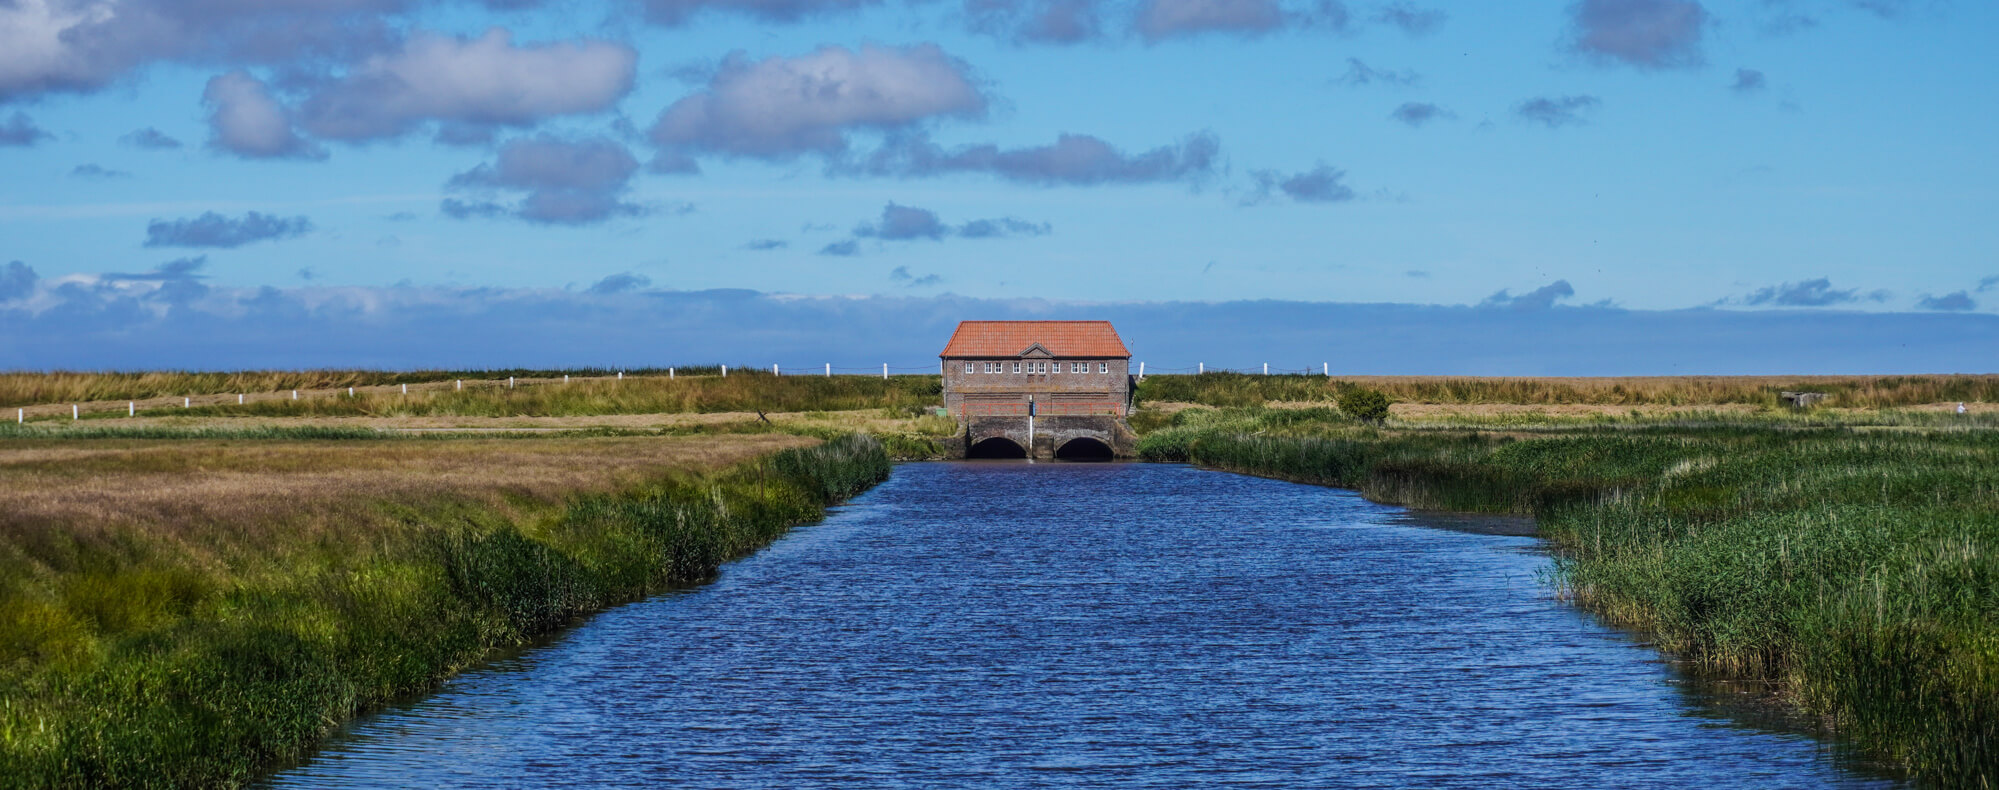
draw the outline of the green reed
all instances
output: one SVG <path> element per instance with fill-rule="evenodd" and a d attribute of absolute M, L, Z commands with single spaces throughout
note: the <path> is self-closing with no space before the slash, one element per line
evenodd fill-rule
<path fill-rule="evenodd" d="M 1571 426 L 1542 433 L 1457 431 L 1381 431 L 1328 419 L 1309 424 L 1261 410 L 1192 410 L 1141 440 L 1143 456 L 1359 490 L 1372 498 L 1419 507 L 1535 514 L 1542 534 L 1560 548 L 1554 576 L 1564 594 L 1614 622 L 1650 631 L 1662 647 L 1712 671 L 1779 681 L 1797 702 L 1863 747 L 1900 762 L 1921 778 L 1943 785 L 1989 787 L 1999 780 L 1999 433 L 1991 430 L 1866 430 L 1774 424 L 1655 425 L 1625 430 Z"/>
<path fill-rule="evenodd" d="M 850 435 L 818 446 L 787 450 L 711 473 L 671 473 L 621 494 L 580 496 L 556 506 L 522 501 L 512 513 L 449 497 L 365 504 L 349 514 L 357 520 L 270 553 L 271 535 L 303 528 L 274 513 L 271 524 L 226 524 L 205 537 L 226 549 L 199 562 L 179 541 L 133 530 L 82 537 L 60 530 L 18 529 L 0 534 L 0 787 L 236 786 L 305 753 L 344 718 L 434 684 L 499 645 L 515 645 L 597 609 L 714 575 L 720 563 L 745 554 L 887 476 L 890 461 L 873 439 Z"/>

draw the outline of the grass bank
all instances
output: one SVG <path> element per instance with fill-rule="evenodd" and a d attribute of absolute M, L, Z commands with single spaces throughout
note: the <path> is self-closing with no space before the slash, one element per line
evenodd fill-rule
<path fill-rule="evenodd" d="M 497 646 L 516 644 L 596 609 L 697 580 L 887 476 L 889 462 L 878 442 L 856 435 L 824 442 L 775 435 L 447 441 L 260 438 L 90 439 L 17 438 L 0 445 L 0 481 L 10 501 L 0 512 L 0 784 L 11 786 L 216 786 L 246 782 L 268 766 L 298 757 L 342 719 L 429 686 Z"/>
<path fill-rule="evenodd" d="M 1144 457 L 1360 490 L 1371 498 L 1426 508 L 1532 514 L 1560 551 L 1555 574 L 1565 594 L 1611 621 L 1654 633 L 1661 647 L 1715 672 L 1775 680 L 1801 705 L 1863 747 L 1906 765 L 1918 776 L 1945 786 L 1989 787 L 1999 782 L 1999 432 L 1987 429 L 1877 430 L 1768 424 L 1577 427 L 1536 431 L 1380 430 L 1343 421 L 1335 410 L 1187 410 L 1141 440 Z"/>

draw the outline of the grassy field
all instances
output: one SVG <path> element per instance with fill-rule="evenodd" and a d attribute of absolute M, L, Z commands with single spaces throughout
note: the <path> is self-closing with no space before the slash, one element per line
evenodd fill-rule
<path fill-rule="evenodd" d="M 1956 419 L 1954 425 L 1859 427 L 1787 417 L 1528 425 L 1461 418 L 1457 424 L 1358 426 L 1328 407 L 1312 409 L 1185 409 L 1144 437 L 1144 457 L 1361 490 L 1372 498 L 1424 508 L 1531 514 L 1558 548 L 1557 581 L 1566 595 L 1612 622 L 1652 632 L 1662 648 L 1715 672 L 1777 681 L 1794 701 L 1861 745 L 1942 786 L 1990 787 L 1999 780 L 1999 430 L 1991 418 Z"/>
<path fill-rule="evenodd" d="M 90 438 L 17 435 L 0 442 L 0 482 L 9 497 L 0 514 L 0 786 L 213 786 L 246 782 L 263 767 L 295 757 L 351 714 L 432 684 L 498 645 L 516 644 L 589 611 L 711 575 L 715 569 L 886 476 L 889 460 L 873 439 L 850 436 L 827 442 L 779 433 L 694 436 L 408 439 L 279 428 L 240 430 L 205 428 L 167 438 Z"/>
<path fill-rule="evenodd" d="M 1623 406 L 1701 406 L 1734 405 L 1776 407 L 1782 390 L 1827 392 L 1826 406 L 1854 408 L 1901 407 L 1948 402 L 1999 403 L 1999 375 L 1953 375 L 1874 377 L 1840 376 L 1709 376 L 1572 378 L 1422 377 L 1328 377 L 1311 375 L 1263 375 L 1232 373 L 1210 373 L 1197 375 L 1160 375 L 1147 377 L 1137 390 L 1140 401 L 1189 403 L 1221 407 L 1263 406 L 1272 402 L 1332 403 L 1345 386 L 1366 386 L 1383 392 L 1399 403 L 1436 404 L 1504 404 L 1518 406 L 1541 406 L 1585 404 Z"/>

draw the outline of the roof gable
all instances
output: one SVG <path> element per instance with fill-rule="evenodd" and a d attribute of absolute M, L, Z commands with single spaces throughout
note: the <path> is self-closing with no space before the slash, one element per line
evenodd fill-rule
<path fill-rule="evenodd" d="M 1037 346 L 1053 357 L 1130 358 L 1130 354 L 1108 321 L 962 321 L 940 357 L 1022 357 Z"/>

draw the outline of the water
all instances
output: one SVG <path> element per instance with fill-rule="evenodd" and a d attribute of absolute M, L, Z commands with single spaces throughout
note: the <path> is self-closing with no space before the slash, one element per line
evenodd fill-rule
<path fill-rule="evenodd" d="M 357 721 L 310 761 L 273 779 L 281 787 L 369 786 L 966 787 L 1094 787 L 1887 786 L 1820 741 L 1730 714 L 1725 691 L 1688 681 L 1649 649 L 1554 600 L 1537 577 L 1550 562 L 1513 521 L 1425 516 L 1369 503 L 1347 492 L 1173 466 L 1130 464 L 903 464 L 892 479 L 818 525 L 800 529 L 708 585 L 608 611 L 550 641 L 465 673 L 422 700 Z"/>

